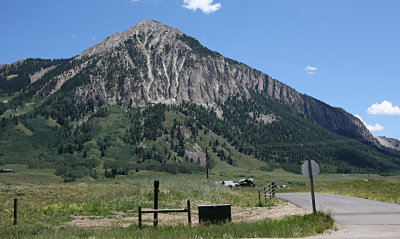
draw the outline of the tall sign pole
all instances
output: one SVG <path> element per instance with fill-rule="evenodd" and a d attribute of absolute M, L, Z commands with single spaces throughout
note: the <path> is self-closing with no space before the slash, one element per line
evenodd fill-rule
<path fill-rule="evenodd" d="M 316 212 L 315 198 L 314 187 L 314 180 L 313 182 L 314 177 L 318 176 L 320 172 L 320 169 L 318 164 L 313 160 L 308 160 L 304 162 L 302 166 L 302 174 L 310 179 L 311 193 L 312 204 L 313 214 L 317 213 Z"/>
<path fill-rule="evenodd" d="M 317 213 L 316 212 L 315 200 L 314 187 L 313 176 L 312 169 L 311 160 L 307 160 L 308 162 L 308 167 L 310 179 L 311 190 L 312 206 L 313 210 L 313 214 Z"/>

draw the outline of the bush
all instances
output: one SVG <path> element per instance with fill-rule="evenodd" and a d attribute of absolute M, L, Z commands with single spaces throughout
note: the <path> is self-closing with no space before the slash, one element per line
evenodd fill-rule
<path fill-rule="evenodd" d="M 82 159 L 82 166 L 89 168 L 94 168 L 100 165 L 100 161 L 97 159 L 92 157 L 88 157 L 90 158 Z"/>
<path fill-rule="evenodd" d="M 262 171 L 266 171 L 270 172 L 274 170 L 274 167 L 270 165 L 266 165 L 268 166 L 261 166 L 259 169 Z"/>
<path fill-rule="evenodd" d="M 167 164 L 163 165 L 163 170 L 164 170 L 169 173 L 174 174 L 178 174 L 179 172 L 179 171 L 178 167 L 176 163 L 165 163 Z"/>
<path fill-rule="evenodd" d="M 152 160 L 150 161 L 145 161 L 144 163 L 135 165 L 133 166 L 138 170 L 145 170 L 163 172 L 167 172 L 172 174 L 183 173 L 188 174 L 201 172 L 205 170 L 205 168 L 196 164 L 192 163 L 184 162 L 175 162 L 161 163 L 158 161 Z"/>
<path fill-rule="evenodd" d="M 81 166 L 71 167 L 65 166 L 61 166 L 56 169 L 56 174 L 57 176 L 61 176 L 65 179 L 67 178 L 71 178 L 75 179 L 77 178 L 81 178 L 85 176 L 89 175 L 90 171 L 88 168 Z"/>

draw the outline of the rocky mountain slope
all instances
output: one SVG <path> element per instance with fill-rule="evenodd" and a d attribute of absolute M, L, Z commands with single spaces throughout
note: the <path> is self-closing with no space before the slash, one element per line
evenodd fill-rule
<path fill-rule="evenodd" d="M 382 146 L 393 149 L 399 151 L 400 151 L 400 141 L 396 139 L 384 137 L 385 136 L 375 136 L 376 138 Z"/>
<path fill-rule="evenodd" d="M 378 144 L 377 140 L 372 136 L 360 120 L 340 109 L 334 108 L 309 96 L 301 94 L 295 90 L 263 73 L 246 65 L 224 57 L 218 53 L 210 50 L 201 45 L 197 40 L 177 30 L 152 20 L 142 22 L 124 32 L 115 34 L 109 37 L 104 41 L 88 49 L 78 56 L 63 62 L 55 62 L 51 64 L 46 64 L 39 69 L 33 68 L 29 75 L 30 83 L 26 82 L 25 90 L 29 95 L 44 96 L 57 93 L 70 96 L 77 100 L 85 102 L 93 101 L 107 103 L 148 101 L 152 102 L 169 103 L 188 101 L 204 105 L 208 104 L 215 105 L 233 95 L 239 95 L 244 98 L 251 97 L 251 92 L 262 93 L 287 104 L 308 119 L 321 125 L 334 132 L 355 138 L 359 138 Z M 18 78 L 11 69 L 20 66 L 24 62 L 20 62 L 2 66 L 1 78 L 11 79 Z"/>
<path fill-rule="evenodd" d="M 303 94 L 261 72 L 206 48 L 195 39 L 177 30 L 153 20 L 146 20 L 124 32 L 115 34 L 73 58 L 56 60 L 28 59 L 0 66 L 0 129 L 0 154 L 11 160 L 17 160 L 30 151 L 39 165 L 58 165 L 60 174 L 67 175 L 72 173 L 64 167 L 81 167 L 84 176 L 94 164 L 82 163 L 87 157 L 127 161 L 125 165 L 142 164 L 148 160 L 154 160 L 163 165 L 168 163 L 189 162 L 204 166 L 204 152 L 208 144 L 214 148 L 216 158 L 232 165 L 246 155 L 265 161 L 272 167 L 282 167 L 296 172 L 299 163 L 306 158 L 314 158 L 325 164 L 326 170 L 341 172 L 375 170 L 380 172 L 400 169 L 400 154 L 389 149 L 370 133 L 359 119 L 341 109 L 330 106 L 318 100 Z M 30 150 L 21 151 L 24 146 Z M 220 145 L 221 140 L 225 146 Z"/>

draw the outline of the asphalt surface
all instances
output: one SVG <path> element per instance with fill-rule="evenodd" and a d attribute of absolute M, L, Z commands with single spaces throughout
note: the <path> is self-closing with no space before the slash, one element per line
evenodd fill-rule
<path fill-rule="evenodd" d="M 352 197 L 332 194 L 322 194 L 319 193 L 315 194 L 316 202 L 316 207 L 318 211 L 330 211 L 335 220 L 339 225 L 339 230 L 333 231 L 328 234 L 317 236 L 311 238 L 393 238 L 400 239 L 400 205 Z M 312 211 L 311 197 L 311 193 L 281 193 L 276 196 L 283 199 L 284 199 L 307 210 Z"/>

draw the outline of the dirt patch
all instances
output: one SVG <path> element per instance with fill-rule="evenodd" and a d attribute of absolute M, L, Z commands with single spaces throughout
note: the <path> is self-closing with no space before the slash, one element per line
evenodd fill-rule
<path fill-rule="evenodd" d="M 220 108 L 216 107 L 215 110 L 216 115 L 218 119 L 223 120 L 224 120 L 223 117 L 223 112 Z"/>
<path fill-rule="evenodd" d="M 259 122 L 261 122 L 265 124 L 270 124 L 277 120 L 276 116 L 272 114 L 267 115 L 261 114 L 255 119 Z M 248 114 L 253 118 L 254 118 L 254 114 L 251 112 Z"/>
<path fill-rule="evenodd" d="M 307 211 L 293 204 L 289 203 L 280 202 L 280 203 L 272 207 L 232 207 L 232 222 L 240 222 L 257 221 L 262 220 L 267 218 L 272 219 L 281 219 L 286 216 L 303 215 L 307 214 Z"/>
<path fill-rule="evenodd" d="M 113 225 L 116 223 L 116 219 L 110 219 L 101 217 L 87 216 L 73 216 L 74 220 L 70 222 L 66 223 L 66 225 L 80 227 L 108 227 Z"/>
<path fill-rule="evenodd" d="M 304 215 L 309 212 L 293 204 L 284 202 L 278 202 L 274 207 L 244 207 L 232 206 L 232 222 L 246 222 L 257 221 L 269 218 L 270 219 L 280 219 L 286 216 L 300 215 Z M 138 224 L 138 216 L 128 216 L 122 212 L 113 212 L 109 217 L 87 216 L 74 216 L 75 219 L 65 224 L 70 226 L 83 227 L 90 227 L 94 228 L 115 226 L 122 227 L 127 227 L 133 224 Z M 159 225 L 187 225 L 188 223 L 186 213 L 172 213 L 170 214 L 158 214 L 159 221 Z M 143 225 L 153 225 L 153 214 L 142 214 L 142 221 Z M 192 224 L 194 225 L 198 224 L 198 211 L 193 209 L 192 210 Z"/>
<path fill-rule="evenodd" d="M 199 146 L 196 142 L 195 145 L 193 147 L 195 151 L 194 152 L 186 150 L 185 153 L 185 155 L 194 160 L 195 163 L 199 163 L 201 166 L 205 166 L 206 164 L 206 155 L 202 150 L 201 146 Z M 197 161 L 200 160 L 200 162 Z"/>

